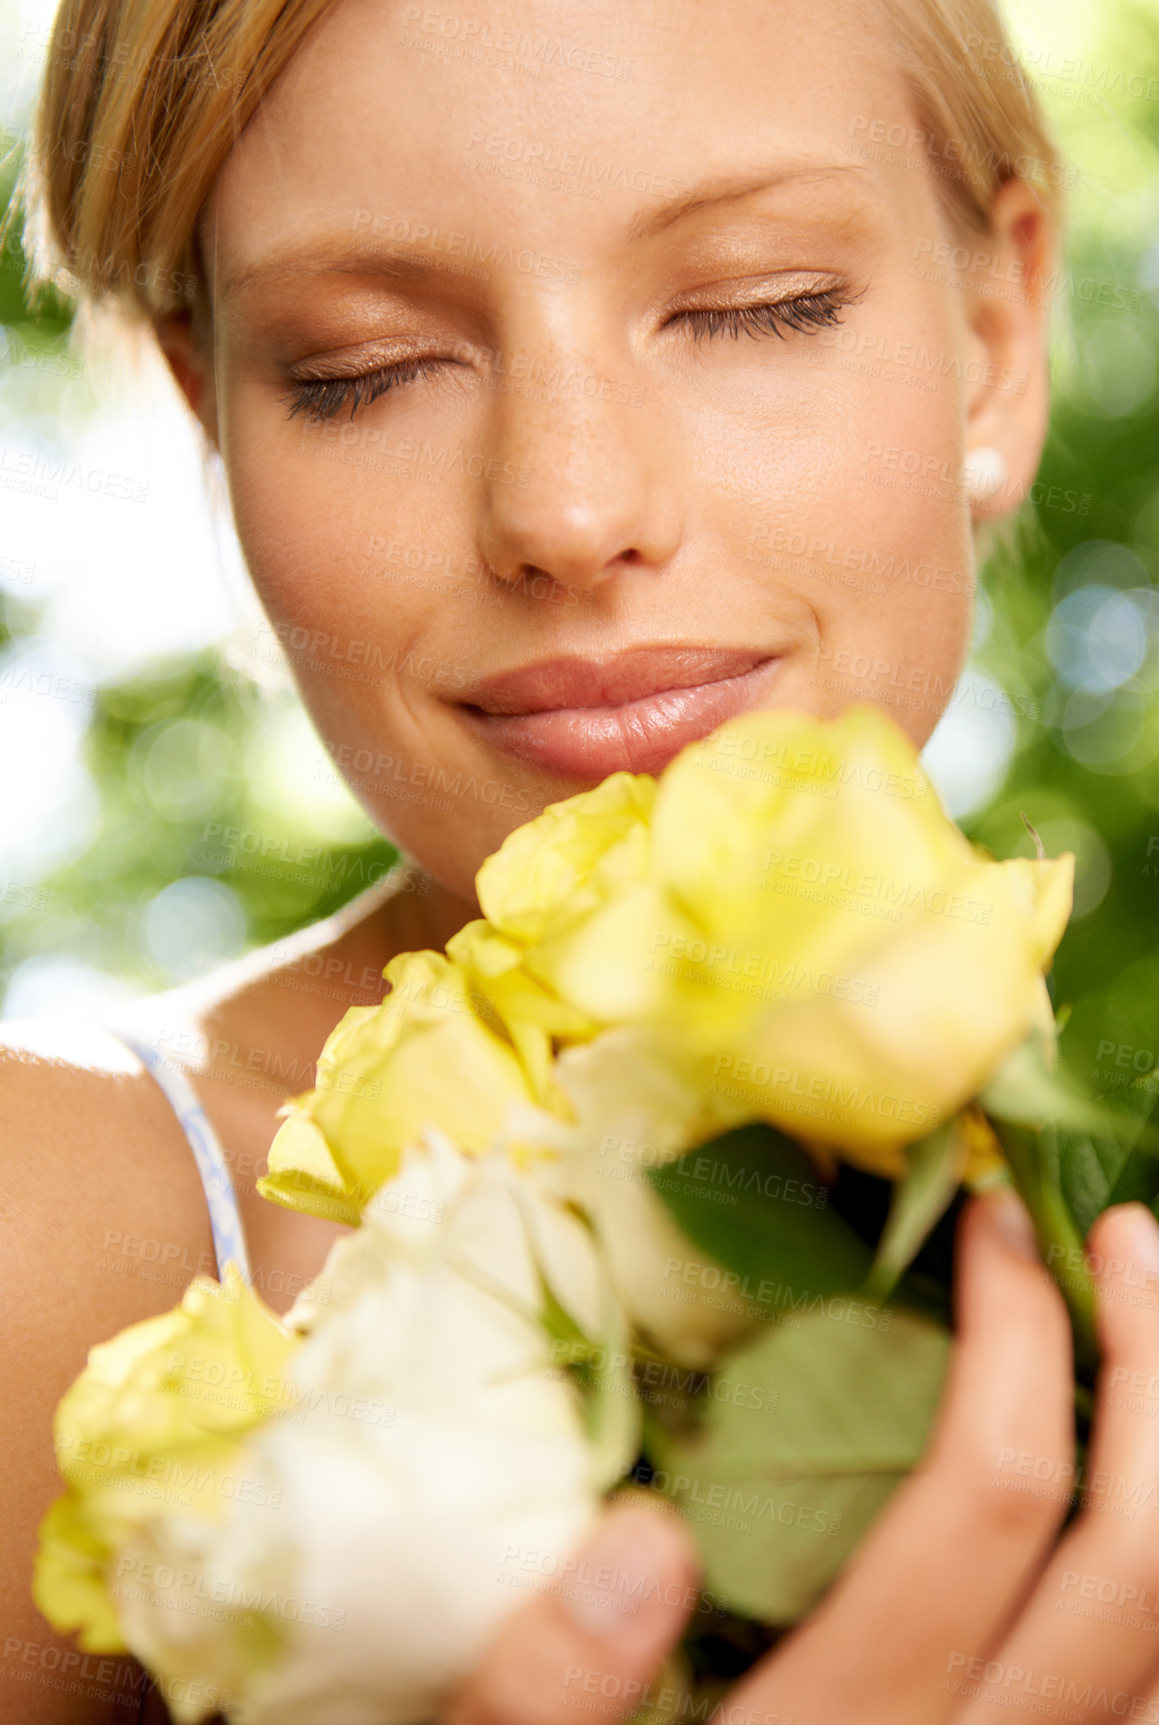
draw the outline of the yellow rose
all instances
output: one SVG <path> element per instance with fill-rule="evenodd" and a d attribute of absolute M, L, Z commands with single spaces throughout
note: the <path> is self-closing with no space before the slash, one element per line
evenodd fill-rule
<path fill-rule="evenodd" d="M 511 1041 L 493 994 L 511 1011 L 502 975 L 477 988 L 465 969 L 432 950 L 398 954 L 384 969 L 392 990 L 378 1006 L 350 1008 L 328 1039 L 319 1058 L 315 1087 L 284 1106 L 286 1119 L 271 1143 L 268 1174 L 258 1183 L 264 1197 L 353 1225 L 370 1196 L 398 1171 L 403 1148 L 417 1139 L 425 1123 L 436 1123 L 469 1154 L 484 1151 L 502 1121 L 509 1101 L 540 1100 L 528 1071 L 546 1080 L 546 1030 L 529 1025 L 521 1046 Z M 577 1012 L 559 1005 L 555 1010 L 560 1023 L 577 1021 Z M 528 982 L 527 989 L 544 996 L 543 985 Z M 479 962 L 499 955 L 482 951 Z"/>
<path fill-rule="evenodd" d="M 526 1075 L 534 1100 L 551 1106 L 557 1098 L 551 1073 L 554 1041 L 560 1045 L 589 1039 L 599 1028 L 590 1018 L 555 994 L 524 969 L 522 944 L 501 933 L 485 917 L 471 921 L 447 942 L 447 957 L 460 967 L 475 1000 L 490 1008 L 510 1039 Z"/>
<path fill-rule="evenodd" d="M 79 1645 L 88 1652 L 124 1652 L 108 1569 L 115 1552 L 128 1535 L 154 1518 L 166 1494 L 192 1516 L 213 1521 L 222 1515 L 228 1499 L 220 1484 L 236 1465 L 243 1437 L 276 1410 L 283 1395 L 283 1372 L 298 1340 L 261 1301 L 231 1264 L 221 1285 L 201 1275 L 191 1282 L 178 1308 L 134 1325 L 90 1351 L 86 1368 L 59 1403 L 54 1429 L 57 1464 L 69 1487 L 42 1519 L 33 1590 L 38 1609 L 60 1631 L 79 1630 Z"/>
<path fill-rule="evenodd" d="M 648 824 L 655 800 L 657 782 L 650 774 L 612 773 L 593 789 L 547 806 L 540 816 L 509 834 L 498 851 L 484 861 L 476 877 L 476 893 L 485 918 L 496 930 L 523 944 L 540 941 L 555 923 L 580 921 L 611 895 L 621 895 L 628 885 L 645 877 L 648 852 Z"/>
<path fill-rule="evenodd" d="M 540 915 L 522 961 L 528 972 L 600 1026 L 643 1024 L 668 1033 L 671 1060 L 695 1077 L 721 1127 L 758 1117 L 882 1174 L 903 1173 L 901 1149 L 967 1103 L 1044 1015 L 1043 972 L 1063 932 L 1071 901 L 1074 860 L 996 862 L 968 842 L 942 810 L 910 740 L 877 708 L 861 705 L 826 723 L 788 711 L 748 712 L 680 753 L 659 779 L 647 834 L 581 822 L 584 793 L 555 809 L 585 833 L 580 917 L 552 901 Z M 540 879 L 552 878 L 540 846 L 532 851 Z M 632 867 L 619 860 L 631 844 Z"/>
<path fill-rule="evenodd" d="M 1042 976 L 1070 913 L 1074 860 L 997 862 L 969 843 L 942 811 L 910 741 L 879 709 L 862 705 L 827 723 L 788 711 L 746 713 L 680 753 L 661 776 L 615 772 L 593 790 L 556 803 L 509 836 L 476 876 L 483 916 L 464 926 L 443 954 L 404 953 L 386 968 L 395 990 L 381 1006 L 350 1011 L 324 1048 L 315 1089 L 289 1104 L 260 1190 L 277 1200 L 351 1223 L 429 1121 L 476 1153 L 527 1103 L 567 1120 L 575 1116 L 556 1079 L 555 1057 L 615 1026 L 650 1030 L 655 1058 L 672 1061 L 699 1094 L 698 1117 L 718 1131 L 756 1117 L 882 1174 L 903 1173 L 902 1148 L 968 1102 L 1032 1028 L 1053 1025 Z"/>

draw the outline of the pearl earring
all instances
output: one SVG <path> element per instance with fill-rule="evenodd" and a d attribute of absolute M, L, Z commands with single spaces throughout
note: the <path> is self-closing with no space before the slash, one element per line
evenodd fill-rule
<path fill-rule="evenodd" d="M 1009 476 L 1006 460 L 1000 451 L 990 446 L 981 446 L 970 451 L 964 462 L 961 475 L 961 483 L 968 492 L 972 502 L 980 503 L 986 501 L 1007 484 Z"/>

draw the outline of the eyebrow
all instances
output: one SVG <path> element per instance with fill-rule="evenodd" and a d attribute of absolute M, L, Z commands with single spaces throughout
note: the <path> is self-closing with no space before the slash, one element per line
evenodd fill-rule
<path fill-rule="evenodd" d="M 369 247 L 352 251 L 347 240 L 327 252 L 324 240 L 295 244 L 227 274 L 217 289 L 221 305 L 247 286 L 302 275 L 342 274 L 359 275 L 373 274 L 411 280 L 439 273 L 456 273 L 456 254 L 448 256 L 426 252 L 418 255 L 393 247 Z M 868 170 L 860 165 L 808 159 L 759 176 L 719 176 L 698 183 L 650 214 L 635 217 L 627 229 L 627 241 L 633 244 L 649 239 L 707 208 L 731 204 L 790 182 L 809 183 L 851 176 L 864 182 L 870 178 Z"/>
<path fill-rule="evenodd" d="M 631 242 L 652 237 L 705 208 L 732 203 L 791 182 L 814 182 L 851 176 L 864 182 L 871 178 L 869 170 L 859 164 L 831 162 L 820 158 L 807 158 L 758 177 L 732 175 L 720 176 L 700 182 L 650 215 L 638 217 L 629 225 L 628 237 Z"/>
<path fill-rule="evenodd" d="M 372 273 L 406 279 L 421 277 L 443 268 L 453 268 L 453 262 L 444 265 L 436 258 L 414 256 L 393 248 L 369 248 L 352 252 L 347 242 L 327 252 L 323 243 L 316 240 L 290 247 L 228 274 L 218 286 L 218 297 L 221 304 L 255 282 L 268 282 L 301 275 L 343 274 L 362 275 Z"/>

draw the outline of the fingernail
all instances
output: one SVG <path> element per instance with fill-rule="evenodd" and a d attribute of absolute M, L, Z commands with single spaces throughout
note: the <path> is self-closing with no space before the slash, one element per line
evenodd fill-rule
<path fill-rule="evenodd" d="M 640 1633 L 659 1608 L 666 1616 L 670 1600 L 673 1560 L 672 1547 L 657 1511 L 626 1510 L 613 1514 L 577 1555 L 577 1568 L 567 1576 L 562 1591 L 562 1608 L 582 1632 L 606 1640 L 628 1639 Z"/>
<path fill-rule="evenodd" d="M 1037 1263 L 1040 1259 L 1033 1222 L 1025 1203 L 1011 1188 L 1000 1188 L 987 1195 L 983 1202 L 988 1206 L 991 1223 L 1007 1247 L 1019 1256 Z"/>
<path fill-rule="evenodd" d="M 1142 1202 L 1132 1202 L 1117 1207 L 1128 1224 L 1127 1231 L 1129 1249 L 1133 1258 L 1149 1271 L 1159 1271 L 1159 1225 L 1151 1211 Z"/>

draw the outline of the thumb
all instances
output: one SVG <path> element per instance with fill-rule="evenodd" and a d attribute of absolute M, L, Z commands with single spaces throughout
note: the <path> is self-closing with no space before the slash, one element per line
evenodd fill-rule
<path fill-rule="evenodd" d="M 574 1721 L 577 1704 L 610 1720 L 627 1716 L 643 1703 L 650 1684 L 681 1635 L 697 1599 L 698 1561 L 692 1537 L 676 1514 L 632 1499 L 607 1510 L 567 1574 L 549 1583 L 501 1627 L 473 1674 L 444 1714 L 446 1725 L 548 1725 L 552 1721 Z"/>

